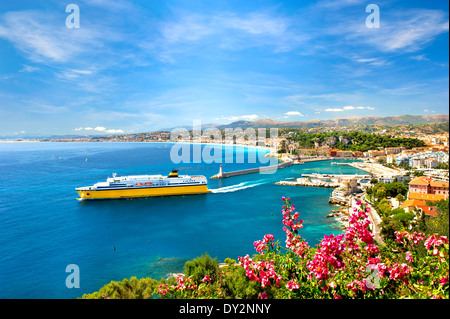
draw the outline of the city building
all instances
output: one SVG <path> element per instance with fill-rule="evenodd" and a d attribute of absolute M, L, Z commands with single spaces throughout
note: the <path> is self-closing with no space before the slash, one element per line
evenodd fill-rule
<path fill-rule="evenodd" d="M 409 195 L 414 194 L 424 194 L 439 195 L 443 195 L 448 197 L 449 193 L 449 183 L 447 182 L 434 181 L 429 177 L 425 176 L 421 176 L 415 178 L 410 181 L 409 186 Z"/>

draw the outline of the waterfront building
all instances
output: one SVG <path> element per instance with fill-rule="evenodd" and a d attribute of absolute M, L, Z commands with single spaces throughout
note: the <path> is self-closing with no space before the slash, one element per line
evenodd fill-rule
<path fill-rule="evenodd" d="M 449 193 L 449 182 L 434 181 L 429 177 L 425 176 L 421 176 L 415 178 L 410 181 L 409 186 L 409 194 L 420 194 L 443 195 L 448 197 Z"/>
<path fill-rule="evenodd" d="M 336 157 L 353 157 L 353 152 L 351 151 L 337 150 L 336 153 Z"/>
<path fill-rule="evenodd" d="M 387 155 L 396 154 L 400 154 L 404 149 L 405 151 L 405 147 L 388 147 L 390 148 L 385 148 L 385 154 Z"/>
<path fill-rule="evenodd" d="M 428 206 L 426 205 L 426 201 L 413 199 L 412 200 L 408 200 L 404 201 L 400 208 L 404 208 L 405 212 L 410 212 L 415 210 L 421 211 L 425 213 L 425 215 L 435 215 L 437 214 L 436 207 L 432 206 Z"/>

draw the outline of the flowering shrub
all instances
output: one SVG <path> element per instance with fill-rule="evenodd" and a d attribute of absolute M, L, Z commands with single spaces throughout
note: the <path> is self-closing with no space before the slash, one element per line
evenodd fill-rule
<path fill-rule="evenodd" d="M 298 232 L 304 225 L 289 198 L 283 198 L 282 223 L 286 238 L 283 246 L 270 234 L 265 235 L 263 239 L 253 242 L 257 254 L 238 258 L 238 264 L 225 266 L 219 276 L 204 275 L 201 281 L 196 282 L 190 277 L 179 274 L 173 284 L 163 283 L 158 288 L 159 297 L 190 298 L 233 298 L 237 296 L 251 298 L 333 298 L 337 299 L 348 298 L 449 298 L 449 281 L 448 276 L 449 268 L 448 255 L 449 245 L 447 237 L 434 235 L 428 237 L 422 233 L 395 232 L 394 246 L 389 247 L 391 255 L 382 254 L 369 229 L 368 208 L 359 201 L 349 217 L 349 225 L 344 234 L 325 236 L 316 248 L 311 248 Z M 418 246 L 426 250 L 426 256 L 419 256 Z"/>

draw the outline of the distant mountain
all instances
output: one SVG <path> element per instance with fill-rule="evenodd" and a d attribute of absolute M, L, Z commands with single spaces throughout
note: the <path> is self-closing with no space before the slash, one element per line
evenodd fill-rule
<path fill-rule="evenodd" d="M 330 127 L 356 125 L 397 125 L 418 124 L 422 124 L 442 122 L 449 122 L 449 114 L 442 114 L 440 115 L 407 115 L 383 117 L 372 116 L 362 117 L 353 116 L 336 118 L 328 120 L 322 120 L 298 121 L 286 122 L 276 121 L 268 119 L 264 119 L 252 121 L 238 121 L 225 125 L 221 125 L 215 126 L 220 129 L 233 128 L 237 128 L 239 127 L 243 129 L 251 127 L 256 129 L 257 128 L 303 128 L 326 127 Z"/>

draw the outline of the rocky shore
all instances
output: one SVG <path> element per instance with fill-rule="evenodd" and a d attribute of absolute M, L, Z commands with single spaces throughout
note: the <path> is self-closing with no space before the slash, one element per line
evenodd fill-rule
<path fill-rule="evenodd" d="M 330 218 L 334 218 L 339 222 L 341 223 L 340 229 L 346 229 L 348 226 L 348 218 L 349 214 L 347 210 L 343 208 L 341 208 L 337 210 L 332 210 L 332 212 L 325 217 Z"/>

